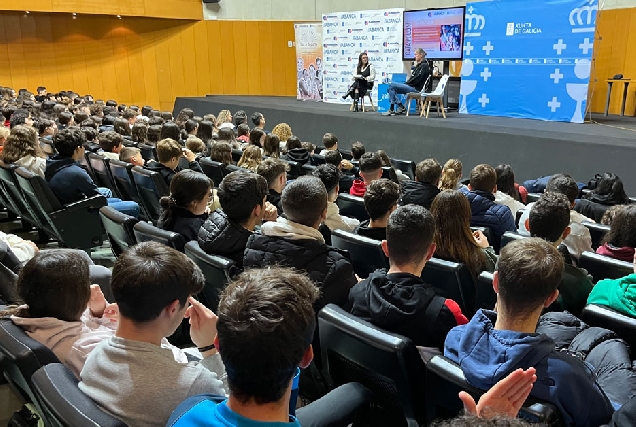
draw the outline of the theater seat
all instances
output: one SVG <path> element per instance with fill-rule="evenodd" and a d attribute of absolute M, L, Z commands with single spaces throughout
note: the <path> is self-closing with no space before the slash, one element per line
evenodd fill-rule
<path fill-rule="evenodd" d="M 623 339 L 627 342 L 632 350 L 632 355 L 636 347 L 636 319 L 618 312 L 606 306 L 590 304 L 583 308 L 581 315 L 581 319 L 591 326 L 602 327 L 614 331 Z"/>
<path fill-rule="evenodd" d="M 85 426 L 116 427 L 126 427 L 126 424 L 103 411 L 85 394 L 78 388 L 78 380 L 69 368 L 59 363 L 51 363 L 37 370 L 32 377 L 34 393 L 48 421 L 47 426 L 58 427 Z"/>
<path fill-rule="evenodd" d="M 326 163 L 325 158 L 324 156 L 317 154 L 312 154 L 311 157 L 310 161 L 312 165 L 317 166 L 321 165 Z"/>
<path fill-rule="evenodd" d="M 303 171 L 301 166 L 298 162 L 281 159 L 281 160 L 285 162 L 289 165 L 288 178 L 291 179 L 295 179 L 303 175 Z"/>
<path fill-rule="evenodd" d="M 17 292 L 16 284 L 17 282 L 17 274 L 9 268 L 3 264 L 0 264 L 0 299 L 3 305 L 20 304 L 21 300 Z"/>
<path fill-rule="evenodd" d="M 369 219 L 369 216 L 364 206 L 364 202 L 363 198 L 344 193 L 338 195 L 336 202 L 338 206 L 340 211 L 340 215 L 358 219 L 361 222 Z"/>
<path fill-rule="evenodd" d="M 468 269 L 463 264 L 439 259 L 435 258 L 431 258 L 426 264 L 422 272 L 422 280 L 437 289 L 438 294 L 448 299 L 454 300 L 461 308 L 464 315 L 469 318 L 475 313 L 475 285 Z"/>
<path fill-rule="evenodd" d="M 43 226 L 28 202 L 26 200 L 20 189 L 15 173 L 18 166 L 13 164 L 7 165 L 1 162 L 0 163 L 0 181 L 4 191 L 4 193 L 15 211 L 15 213 L 32 225 L 43 230 Z"/>
<path fill-rule="evenodd" d="M 133 226 L 134 233 L 137 243 L 152 241 L 161 243 L 165 245 L 181 251 L 186 243 L 181 235 L 177 233 L 160 229 L 146 222 L 140 221 Z"/>
<path fill-rule="evenodd" d="M 391 167 L 382 167 L 382 174 L 381 178 L 388 179 L 394 182 L 399 184 L 398 177 L 397 179 L 397 174 L 393 168 Z"/>
<path fill-rule="evenodd" d="M 146 162 L 153 160 L 157 161 L 156 149 L 154 146 L 146 144 L 141 143 L 137 145 L 139 149 L 142 157 Z"/>
<path fill-rule="evenodd" d="M 131 169 L 133 179 L 139 196 L 139 199 L 153 224 L 157 224 L 161 211 L 160 203 L 159 201 L 161 197 L 169 195 L 169 189 L 167 184 L 161 175 L 157 172 L 136 166 Z"/>
<path fill-rule="evenodd" d="M 101 155 L 93 153 L 88 153 L 87 156 L 89 164 L 96 179 L 95 184 L 99 187 L 109 188 L 113 194 L 113 197 L 122 197 L 119 193 L 112 177 L 108 165 L 109 161 L 110 160 Z"/>
<path fill-rule="evenodd" d="M 465 391 L 472 395 L 476 402 L 485 391 L 477 389 L 469 384 L 459 366 L 452 361 L 440 355 L 432 357 L 426 364 L 426 406 L 427 424 L 439 417 L 456 417 L 463 409 L 463 404 L 457 395 L 461 391 Z M 564 426 L 561 415 L 554 405 L 529 397 L 520 410 L 519 417 L 534 423 L 542 423 L 553 426 Z"/>
<path fill-rule="evenodd" d="M 527 204 L 533 203 L 538 201 L 542 194 L 543 193 L 528 193 L 526 201 L 527 201 Z"/>
<path fill-rule="evenodd" d="M 200 298 L 205 305 L 215 312 L 218 306 L 220 294 L 232 277 L 238 273 L 238 269 L 233 261 L 221 256 L 208 254 L 201 249 L 197 241 L 190 241 L 185 246 L 185 254 L 194 261 L 197 266 L 201 269 L 205 277 L 206 284 L 202 292 L 204 299 Z"/>
<path fill-rule="evenodd" d="M 502 237 L 501 240 L 500 250 L 504 248 L 507 244 L 515 240 L 521 240 L 528 237 L 520 234 L 516 232 L 505 232 Z"/>
<path fill-rule="evenodd" d="M 592 246 L 595 250 L 601 245 L 603 240 L 605 236 L 610 230 L 610 226 L 605 225 L 597 223 L 585 222 L 580 223 L 589 230 L 592 241 Z"/>
<path fill-rule="evenodd" d="M 490 310 L 494 309 L 497 299 L 497 295 L 494 290 L 493 285 L 493 273 L 483 271 L 478 277 L 476 283 L 475 310 L 476 311 L 481 308 Z"/>
<path fill-rule="evenodd" d="M 215 187 L 218 187 L 224 177 L 223 166 L 221 162 L 212 161 L 209 157 L 204 157 L 199 160 L 199 164 L 206 176 L 208 176 L 213 182 Z"/>
<path fill-rule="evenodd" d="M 353 265 L 354 272 L 361 278 L 366 278 L 375 270 L 381 268 L 389 268 L 388 260 L 381 247 L 381 242 L 377 240 L 372 239 L 341 230 L 333 230 L 331 233 L 331 246 L 348 251 Z"/>
<path fill-rule="evenodd" d="M 317 168 L 317 167 L 310 164 L 304 164 L 302 167 L 302 174 L 305 175 L 312 175 L 313 173 Z"/>
<path fill-rule="evenodd" d="M 136 240 L 133 228 L 138 221 L 136 218 L 122 213 L 111 207 L 105 206 L 100 209 L 100 217 L 110 243 L 111 249 L 115 257 L 117 257 L 128 248 L 136 244 Z"/>
<path fill-rule="evenodd" d="M 233 162 L 238 163 L 238 162 L 241 158 L 243 153 L 243 151 L 239 149 L 232 149 L 232 158 Z"/>
<path fill-rule="evenodd" d="M 593 278 L 595 283 L 603 279 L 618 279 L 633 273 L 634 268 L 633 264 L 625 261 L 618 260 L 613 258 L 587 251 L 586 251 L 581 254 L 578 263 L 578 267 L 585 269 Z"/>
<path fill-rule="evenodd" d="M 425 418 L 424 407 L 425 397 L 423 387 L 423 364 L 412 341 L 405 337 L 384 331 L 350 314 L 333 304 L 329 304 L 318 313 L 319 334 L 323 368 L 335 387 L 353 381 L 360 383 L 372 391 L 372 411 L 371 416 L 379 425 L 394 426 L 413 426 L 423 425 Z"/>
<path fill-rule="evenodd" d="M 415 174 L 416 166 L 415 162 L 411 161 L 396 159 L 390 159 L 394 167 L 401 171 L 405 174 L 409 176 L 409 178 L 413 180 Z"/>

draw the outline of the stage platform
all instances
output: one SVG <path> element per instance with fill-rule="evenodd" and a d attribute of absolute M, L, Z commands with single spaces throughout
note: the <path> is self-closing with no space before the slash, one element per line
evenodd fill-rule
<path fill-rule="evenodd" d="M 278 122 L 287 122 L 299 139 L 320 145 L 323 133 L 332 132 L 338 136 L 341 148 L 350 149 L 352 142 L 361 141 L 368 150 L 384 149 L 391 157 L 418 161 L 433 156 L 443 163 L 449 158 L 458 158 L 464 163 L 464 177 L 468 176 L 471 168 L 477 164 L 488 163 L 494 166 L 501 163 L 512 164 L 518 182 L 558 172 L 568 173 L 580 181 L 586 182 L 596 173 L 612 171 L 621 177 L 629 195 L 636 196 L 636 117 L 628 117 L 593 115 L 594 123 L 576 124 L 470 115 L 449 112 L 447 119 L 439 118 L 434 110 L 427 120 L 416 115 L 385 117 L 375 112 L 357 113 L 350 112 L 348 106 L 309 101 L 300 101 L 289 97 L 227 96 L 209 96 L 205 97 L 180 97 L 175 100 L 175 114 L 184 107 L 192 108 L 196 115 L 217 114 L 221 109 L 245 110 L 249 118 L 254 111 L 262 112 L 267 120 L 266 129 L 271 130 Z"/>

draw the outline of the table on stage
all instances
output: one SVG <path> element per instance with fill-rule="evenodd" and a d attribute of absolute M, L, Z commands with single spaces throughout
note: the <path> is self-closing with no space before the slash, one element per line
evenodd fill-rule
<path fill-rule="evenodd" d="M 622 83 L 623 87 L 621 103 L 621 116 L 625 116 L 625 106 L 627 98 L 629 86 L 633 79 L 607 79 L 608 87 L 604 116 L 608 116 L 608 113 L 610 104 L 611 92 L 613 83 Z"/>

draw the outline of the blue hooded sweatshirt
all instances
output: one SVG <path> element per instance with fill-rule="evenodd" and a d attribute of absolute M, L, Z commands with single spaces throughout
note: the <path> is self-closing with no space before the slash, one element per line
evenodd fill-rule
<path fill-rule="evenodd" d="M 614 411 L 612 405 L 596 382 L 595 375 L 587 365 L 572 355 L 555 350 L 555 342 L 545 334 L 526 333 L 504 330 L 494 330 L 497 313 L 480 309 L 468 324 L 453 328 L 446 337 L 444 355 L 459 364 L 469 383 L 485 391 L 517 368 L 536 368 L 537 380 L 530 394 L 535 398 L 554 404 L 560 411 L 567 426 L 595 427 L 608 422 Z"/>

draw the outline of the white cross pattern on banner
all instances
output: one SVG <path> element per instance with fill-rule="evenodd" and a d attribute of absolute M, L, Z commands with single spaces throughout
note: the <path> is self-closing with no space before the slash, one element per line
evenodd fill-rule
<path fill-rule="evenodd" d="M 474 9 L 472 5 L 468 8 L 468 12 L 471 14 L 473 13 Z"/>
<path fill-rule="evenodd" d="M 480 102 L 483 108 L 487 107 L 486 106 L 490 101 L 490 100 L 485 93 L 478 99 L 479 104 Z"/>
<path fill-rule="evenodd" d="M 466 56 L 470 56 L 470 55 L 473 49 L 474 51 L 474 46 L 472 46 L 471 42 L 467 42 L 463 49 L 464 49 L 465 54 Z"/>
<path fill-rule="evenodd" d="M 558 108 L 560 108 L 561 104 L 558 100 L 557 97 L 553 97 L 552 100 L 547 103 L 548 107 L 550 107 L 552 113 L 555 113 Z"/>
<path fill-rule="evenodd" d="M 487 40 L 487 44 L 481 48 L 486 52 L 486 55 L 489 56 L 491 52 L 494 48 L 489 40 L 488 42 Z"/>
<path fill-rule="evenodd" d="M 562 51 L 566 49 L 567 45 L 563 42 L 563 39 L 559 39 L 557 43 L 553 45 L 553 49 L 557 51 L 557 55 L 561 55 Z"/>
<path fill-rule="evenodd" d="M 593 47 L 593 43 L 591 43 L 589 38 L 585 38 L 583 43 L 579 44 L 579 49 L 581 49 L 584 55 L 587 55 L 590 49 L 591 50 Z"/>
<path fill-rule="evenodd" d="M 550 74 L 550 78 L 553 79 L 555 84 L 558 84 L 561 79 L 563 79 L 564 75 L 561 73 L 559 68 L 556 68 L 554 72 L 555 73 Z"/>
<path fill-rule="evenodd" d="M 484 81 L 485 82 L 489 81 L 488 80 L 492 75 L 492 73 L 490 72 L 488 67 L 487 66 L 481 74 L 480 72 L 481 77 L 483 77 Z"/>

